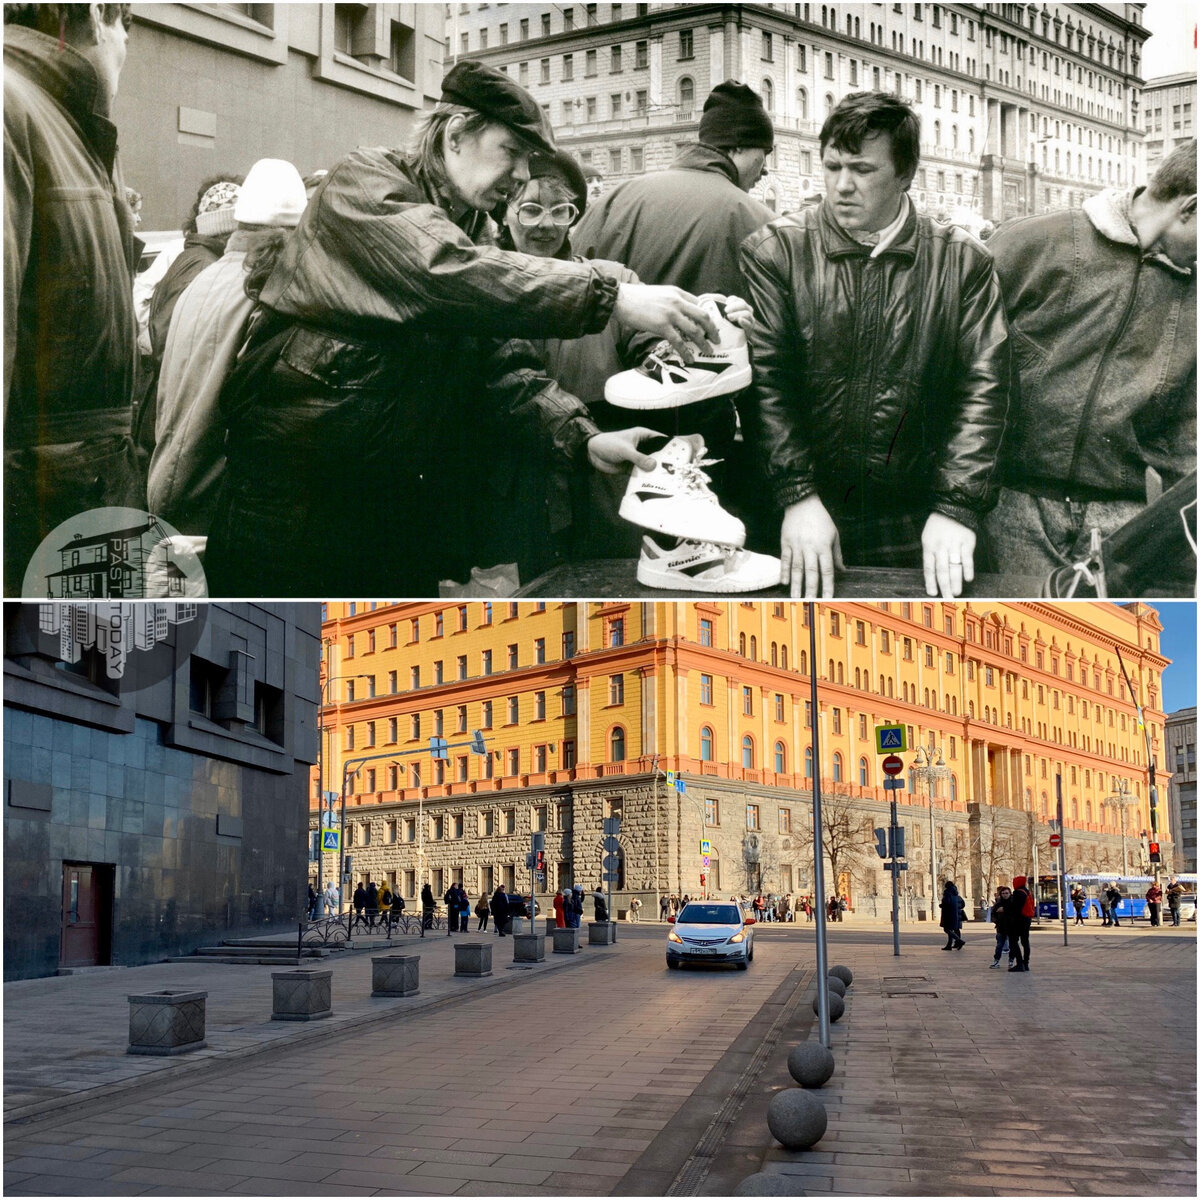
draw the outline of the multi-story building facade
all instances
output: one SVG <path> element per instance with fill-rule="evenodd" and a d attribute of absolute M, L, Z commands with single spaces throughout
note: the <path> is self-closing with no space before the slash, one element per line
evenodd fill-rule
<path fill-rule="evenodd" d="M 315 761 L 321 615 L 317 604 L 111 604 L 9 604 L 4 608 L 4 978 L 49 976 L 62 969 L 155 962 L 231 936 L 291 931 L 305 909 L 306 790 L 310 764 Z"/>
<path fill-rule="evenodd" d="M 442 12 L 437 6 L 418 4 L 134 4 L 134 23 L 115 107 L 126 183 L 143 195 L 143 229 L 176 229 L 191 206 L 199 183 L 217 172 L 245 173 L 259 157 L 277 157 L 293 162 L 303 174 L 329 167 L 357 145 L 403 145 L 416 115 L 440 95 L 443 41 Z"/>
<path fill-rule="evenodd" d="M 1146 170 L 1148 177 L 1180 142 L 1196 137 L 1194 114 L 1196 79 L 1195 73 L 1180 73 L 1147 80 L 1143 89 L 1143 116 L 1145 139 Z"/>
<path fill-rule="evenodd" d="M 329 604 L 323 633 L 327 699 L 322 770 L 325 791 L 343 791 L 351 881 L 386 878 L 410 899 L 426 879 L 438 894 L 455 879 L 474 897 L 500 883 L 524 885 L 531 830 L 547 833 L 547 889 L 600 878 L 602 818 L 623 817 L 619 896 L 758 890 L 798 893 L 812 888 L 811 821 L 813 779 L 821 777 L 829 838 L 840 857 L 829 884 L 853 896 L 885 895 L 886 884 L 868 847 L 888 808 L 874 745 L 874 726 L 894 721 L 908 726 L 911 764 L 922 746 L 945 763 L 940 789 L 914 771 L 899 801 L 913 869 L 907 882 L 919 906 L 929 897 L 928 850 L 932 836 L 938 873 L 956 875 L 976 898 L 989 894 L 995 878 L 1028 869 L 1047 846 L 1060 776 L 1069 868 L 1120 869 L 1120 826 L 1104 799 L 1118 787 L 1134 796 L 1141 828 L 1148 824 L 1148 775 L 1144 744 L 1116 657 L 1118 645 L 1138 692 L 1163 770 L 1160 623 L 1148 605 L 975 604 L 930 602 L 818 605 L 819 750 L 813 765 L 807 606 L 790 603 L 516 603 Z M 430 759 L 430 737 L 449 743 L 446 761 Z M 474 731 L 484 734 L 486 755 L 471 753 Z M 336 879 L 338 860 L 327 854 L 323 875 Z M 311 826 L 316 828 L 318 780 L 313 778 Z M 707 866 L 699 858 L 700 839 L 710 842 Z M 1159 836 L 1170 841 L 1164 811 Z"/>
<path fill-rule="evenodd" d="M 922 118 L 922 160 L 911 194 L 921 210 L 971 223 L 1077 205 L 1104 187 L 1128 184 L 1143 177 L 1140 59 L 1148 32 L 1141 23 L 1141 4 L 567 4 L 452 4 L 447 5 L 446 62 L 468 55 L 507 70 L 541 102 L 563 146 L 603 172 L 610 183 L 667 166 L 682 145 L 696 141 L 701 106 L 712 87 L 729 77 L 743 80 L 759 91 L 776 124 L 776 148 L 768 163 L 770 174 L 753 193 L 777 212 L 791 211 L 824 191 L 817 136 L 827 114 L 847 93 L 872 89 L 895 91 L 912 102 Z"/>
<path fill-rule="evenodd" d="M 1169 801 L 1171 828 L 1175 837 L 1175 858 L 1168 865 L 1176 871 L 1195 874 L 1197 866 L 1196 822 L 1196 708 L 1193 706 L 1175 711 L 1167 716 L 1165 724 L 1166 752 L 1166 765 L 1171 774 L 1169 790 Z"/>

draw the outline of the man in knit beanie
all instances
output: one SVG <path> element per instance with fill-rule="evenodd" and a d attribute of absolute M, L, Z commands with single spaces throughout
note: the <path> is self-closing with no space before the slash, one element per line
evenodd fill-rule
<path fill-rule="evenodd" d="M 588 258 L 618 261 L 633 270 L 643 282 L 676 285 L 696 294 L 746 295 L 737 249 L 744 238 L 776 215 L 762 203 L 747 194 L 763 175 L 765 159 L 774 147 L 774 127 L 756 91 L 732 79 L 716 86 L 705 102 L 698 132 L 699 142 L 685 149 L 667 169 L 630 178 L 593 201 L 571 237 L 574 249 Z M 737 416 L 733 398 L 727 394 L 676 408 L 663 408 L 638 416 L 664 433 L 701 433 L 711 458 L 725 461 L 724 473 L 732 484 L 740 472 L 729 467 L 735 451 Z M 739 507 L 738 499 L 721 491 L 723 504 Z M 722 483 L 720 470 L 713 475 L 719 491 Z"/>

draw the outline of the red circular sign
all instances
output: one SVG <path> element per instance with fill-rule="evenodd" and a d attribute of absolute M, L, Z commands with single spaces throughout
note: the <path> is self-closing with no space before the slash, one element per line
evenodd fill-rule
<path fill-rule="evenodd" d="M 1052 833 L 1049 838 L 1049 845 L 1056 848 L 1061 845 L 1062 839 L 1060 834 L 1056 833 Z"/>
<path fill-rule="evenodd" d="M 887 776 L 895 776 L 901 773 L 904 768 L 903 760 L 898 755 L 888 755 L 883 760 L 880 767 Z"/>

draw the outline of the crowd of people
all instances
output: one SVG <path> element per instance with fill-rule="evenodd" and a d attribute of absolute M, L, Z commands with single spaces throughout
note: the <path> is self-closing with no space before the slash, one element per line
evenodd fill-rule
<path fill-rule="evenodd" d="M 750 196 L 776 140 L 759 95 L 735 80 L 717 85 L 705 102 L 697 139 L 672 164 L 596 196 L 525 88 L 476 60 L 458 61 L 407 150 L 357 149 L 306 182 L 294 165 L 272 157 L 204 183 L 190 217 L 185 250 L 142 301 L 141 353 L 132 279 L 138 252 L 110 114 L 126 52 L 129 5 L 5 5 L 5 586 L 13 595 L 39 542 L 64 519 L 105 504 L 149 508 L 201 549 L 212 595 L 436 595 L 440 579 L 515 560 L 526 579 L 560 558 L 652 554 L 666 586 L 737 590 L 742 538 L 714 536 L 722 496 L 797 595 L 831 595 L 839 566 L 919 567 L 929 594 L 958 595 L 979 566 L 1027 578 L 1062 570 L 1096 584 L 1093 537 L 1111 538 L 1170 491 L 1171 519 L 1140 529 L 1129 554 L 1151 564 L 1122 578 L 1126 594 L 1191 594 L 1196 564 L 1178 513 L 1195 490 L 1195 141 L 1180 144 L 1147 183 L 1094 195 L 1079 208 L 1003 222 L 988 243 L 920 214 L 908 194 L 920 160 L 920 118 L 901 97 L 874 91 L 845 96 L 820 129 L 824 200 L 779 218 Z M 672 476 L 685 525 L 649 535 L 623 524 L 618 511 L 629 471 Z M 721 384 L 727 326 L 743 338 L 752 370 L 734 391 Z M 634 404 L 606 399 L 605 381 L 632 370 L 641 374 Z M 692 447 L 668 472 L 655 456 L 665 434 Z"/>

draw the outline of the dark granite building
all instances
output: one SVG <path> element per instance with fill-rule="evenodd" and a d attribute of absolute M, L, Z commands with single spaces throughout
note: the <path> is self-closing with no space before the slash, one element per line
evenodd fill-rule
<path fill-rule="evenodd" d="M 316 754 L 315 720 L 319 697 L 320 607 L 315 604 L 125 604 L 90 605 L 6 604 L 4 608 L 4 919 L 5 979 L 36 977 L 67 967 L 150 962 L 231 936 L 293 929 L 305 906 L 308 849 L 307 782 Z"/>

